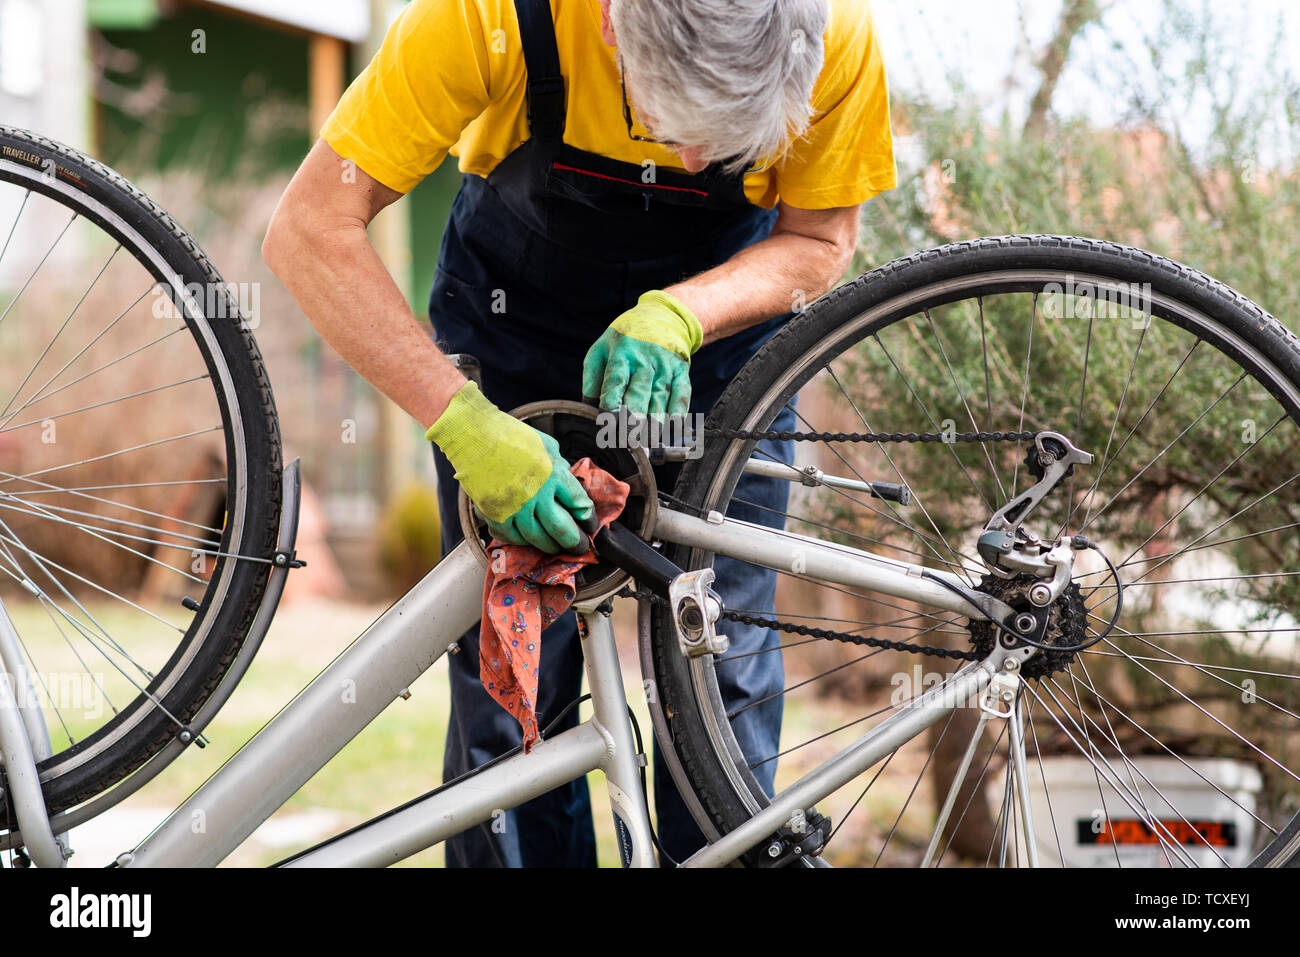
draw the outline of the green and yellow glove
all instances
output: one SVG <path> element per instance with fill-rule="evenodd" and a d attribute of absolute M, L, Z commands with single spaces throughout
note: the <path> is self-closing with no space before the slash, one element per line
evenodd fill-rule
<path fill-rule="evenodd" d="M 684 304 L 661 290 L 652 290 L 641 295 L 636 306 L 619 316 L 588 351 L 583 364 L 583 395 L 599 398 L 600 407 L 614 412 L 621 405 L 634 412 L 653 415 L 687 413 L 691 392 L 688 360 L 701 346 L 703 335 L 701 324 Z"/>
<path fill-rule="evenodd" d="M 445 412 L 429 428 L 425 437 L 438 445 L 455 469 L 455 477 L 498 539 L 514 544 L 532 546 L 549 553 L 565 552 L 578 546 L 584 538 L 574 518 L 585 520 L 593 514 L 595 506 L 560 454 L 556 439 L 537 430 L 494 406 L 471 381 L 454 394 Z"/>

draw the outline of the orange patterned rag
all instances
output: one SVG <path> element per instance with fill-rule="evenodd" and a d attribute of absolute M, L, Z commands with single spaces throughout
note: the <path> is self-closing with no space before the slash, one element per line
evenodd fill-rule
<path fill-rule="evenodd" d="M 582 566 L 599 561 L 592 550 L 581 556 L 552 555 L 530 546 L 513 545 L 493 539 L 487 551 L 493 560 L 485 582 L 479 642 L 481 680 L 488 693 L 521 723 L 524 747 L 527 753 L 539 738 L 537 715 L 541 631 L 567 610 L 575 594 L 574 578 Z M 605 527 L 622 513 L 630 487 L 584 458 L 570 468 L 594 502 L 600 527 Z"/>

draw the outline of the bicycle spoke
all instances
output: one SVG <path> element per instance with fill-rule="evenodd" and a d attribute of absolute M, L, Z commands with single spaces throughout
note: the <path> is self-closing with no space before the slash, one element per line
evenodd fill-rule
<path fill-rule="evenodd" d="M 1090 684 L 1089 688 L 1100 704 L 1108 706 L 1118 715 L 1167 753 L 1185 769 L 1251 817 L 1263 827 L 1276 834 L 1276 829 L 1230 795 L 1222 788 L 1191 765 L 1180 755 L 1150 732 L 1122 709 L 1118 707 Z M 1111 730 L 1112 737 L 1118 741 L 1118 734 Z"/>
<path fill-rule="evenodd" d="M 896 709 L 900 706 L 889 706 L 861 716 L 828 731 L 819 734 L 790 747 L 781 750 L 771 756 L 748 764 L 748 768 L 752 771 L 764 765 L 794 753 L 801 749 L 861 723 Z"/>
<path fill-rule="evenodd" d="M 899 750 L 895 749 L 886 757 L 868 783 L 863 789 L 845 814 L 841 816 L 840 820 L 835 826 L 826 841 L 822 851 L 823 856 L 826 849 L 852 813 L 864 798 L 872 786 L 886 770 L 893 758 Z"/>
<path fill-rule="evenodd" d="M 22 390 L 63 333 L 95 285 L 102 276 L 122 247 L 118 243 L 106 261 L 57 330 L 45 348 L 37 358 L 21 381 L 11 394 L 9 399 L 0 413 L 0 419 L 8 412 L 11 406 Z"/>
<path fill-rule="evenodd" d="M 1129 659 L 1137 661 L 1147 661 L 1188 666 L 1197 669 L 1215 669 L 1292 680 L 1300 680 L 1300 674 L 1289 674 L 1201 662 L 1192 662 L 1179 659 L 1149 657 L 1134 655 L 1130 653 L 1100 652 L 1089 648 L 1086 653 L 1091 655 Z M 1208 631 L 1177 633 L 1135 633 L 1126 631 L 1122 634 L 1134 637 L 1142 637 L 1146 635 L 1204 635 L 1221 633 Z M 1271 629 L 1267 631 L 1295 632 L 1295 629 Z"/>
<path fill-rule="evenodd" d="M 1149 325 L 1143 327 L 1129 367 L 1119 401 L 1113 414 L 1106 444 L 1098 460 L 1097 476 L 1079 503 L 1072 505 L 1067 517 L 1066 526 L 1080 508 L 1089 503 L 1112 464 L 1136 433 L 1150 412 L 1159 401 L 1200 344 L 1201 340 L 1194 342 L 1144 411 L 1133 428 L 1129 430 L 1111 458 L 1110 450 L 1132 382 Z M 1090 515 L 1090 509 L 1085 514 L 1085 521 Z"/>
<path fill-rule="evenodd" d="M 19 290 L 0 315 L 0 325 L 5 320 L 16 305 L 68 230 L 77 219 L 77 215 L 73 214 L 56 237 L 54 241 L 39 261 Z"/>
<path fill-rule="evenodd" d="M 27 204 L 32 194 L 32 190 L 28 189 L 25 191 L 17 212 L 8 232 L 3 246 L 0 250 L 0 263 L 4 260 L 20 220 L 27 207 Z"/>
<path fill-rule="evenodd" d="M 1143 781 L 1188 828 L 1189 832 L 1195 834 L 1205 846 L 1219 861 L 1221 865 L 1226 867 L 1227 863 L 1208 840 L 1192 826 L 1192 822 L 1185 817 L 1150 778 L 1128 759 L 1118 741 L 1113 734 L 1113 729 L 1109 733 L 1098 724 L 1081 706 L 1079 715 L 1084 721 L 1092 723 L 1104 740 L 1116 750 L 1129 771 L 1132 791 L 1152 820 L 1160 820 L 1149 808 L 1141 795 L 1141 791 L 1133 775 L 1134 771 Z M 1056 681 L 1050 680 L 1051 685 L 1064 693 Z M 1107 717 L 1107 727 L 1111 727 Z M 1101 710 L 1105 717 L 1105 708 Z"/>
<path fill-rule="evenodd" d="M 1172 559 L 1187 553 L 1258 538 L 1270 534 L 1300 528 L 1300 521 L 1263 530 L 1201 544 L 1182 546 L 1178 551 L 1159 554 L 1138 559 L 1133 558 L 1123 563 L 1117 563 L 1116 567 L 1120 570 L 1168 558 Z M 1076 574 L 1073 578 L 1076 582 L 1102 574 L 1111 575 L 1109 568 L 1103 568 L 1095 571 Z"/>
<path fill-rule="evenodd" d="M 222 426 L 217 425 L 146 443 L 61 465 L 46 468 L 3 479 L 0 483 L 16 480 L 30 480 L 36 476 L 101 461 L 144 449 L 153 447 L 212 432 L 222 431 Z"/>
<path fill-rule="evenodd" d="M 1161 458 L 1171 448 L 1194 428 L 1246 377 L 1243 373 L 1234 383 L 1225 390 L 1167 445 L 1141 469 L 1093 515 L 1087 518 L 1080 528 L 1080 532 L 1086 531 L 1096 519 L 1100 517 L 1109 507 Z"/>
<path fill-rule="evenodd" d="M 1300 478 L 1300 473 L 1296 473 L 1240 510 L 1194 539 L 1190 544 L 1194 546 L 1213 534 L 1245 513 L 1261 502 L 1266 500 L 1293 482 Z M 1185 548 L 1180 550 L 1158 564 L 1148 569 L 1131 582 L 1125 583 L 1124 587 L 1142 583 L 1145 578 L 1166 565 L 1185 551 Z M 1262 575 L 1249 575 L 1237 576 L 1238 579 L 1245 579 L 1263 577 L 1277 577 L 1292 574 L 1283 572 L 1276 576 Z M 1201 580 L 1225 580 L 1223 579 L 1197 579 Z"/>
<path fill-rule="evenodd" d="M 1138 638 L 1141 643 L 1170 656 L 1166 658 L 1152 658 L 1132 655 L 1127 653 L 1119 653 L 1120 657 L 1135 661 L 1151 661 L 1155 663 L 1181 665 L 1203 673 L 1208 677 L 1240 692 L 1240 686 L 1212 672 L 1205 667 L 1186 660 L 1172 651 L 1118 627 L 1115 629 L 1124 637 Z M 1260 695 L 1253 695 L 1254 700 L 1263 702 L 1283 714 L 1300 720 L 1300 716 Z M 1270 673 L 1236 668 L 1222 670 L 1233 670 L 1263 676 Z M 1300 679 L 1300 675 L 1278 675 L 1276 676 L 1293 680 Z"/>
<path fill-rule="evenodd" d="M 1034 753 L 1039 769 L 1045 803 L 1046 803 L 1054 841 L 1055 841 L 1058 855 L 1063 867 L 1067 865 L 1067 860 L 1060 839 L 1060 828 L 1057 824 L 1052 802 L 1050 789 L 1047 783 L 1046 771 L 1042 758 L 1042 749 L 1038 741 L 1033 715 L 1033 705 L 1037 702 L 1031 699 L 1027 708 L 1026 720 L 1034 746 Z"/>
<path fill-rule="evenodd" d="M 184 571 L 142 552 L 106 536 L 113 535 L 153 544 L 163 547 L 179 548 L 188 551 L 192 550 L 182 546 L 165 543 L 118 531 L 101 529 L 83 523 L 75 522 L 52 513 L 47 508 L 27 509 L 16 509 L 0 500 L 0 508 L 9 508 L 22 514 L 43 517 L 51 521 L 77 529 L 96 539 L 142 558 L 149 562 L 169 569 L 198 584 L 204 584 L 204 580 L 191 573 Z"/>
<path fill-rule="evenodd" d="M 899 368 L 892 355 L 880 340 L 877 335 L 875 338 L 882 351 L 904 383 L 935 431 L 942 432 L 940 426 L 928 408 Z M 984 505 L 990 512 L 994 509 L 956 452 L 953 443 L 943 443 L 948 449 L 957 465 L 962 471 L 971 487 L 980 498 Z"/>
<path fill-rule="evenodd" d="M 1127 788 L 1107 761 L 1096 752 L 1095 747 L 1090 745 L 1088 752 L 1072 735 L 1062 719 L 1055 714 L 1030 686 L 1025 686 L 1043 704 L 1045 712 L 1078 749 L 1093 767 L 1099 781 L 1104 780 L 1107 785 L 1151 831 L 1166 851 L 1171 851 L 1189 866 L 1194 864 L 1187 852 L 1176 844 L 1166 827 L 1156 820 L 1143 814 L 1143 810 L 1134 802 L 1136 797 L 1127 793 Z M 1068 719 L 1079 730 L 1077 723 L 1066 714 L 1066 709 L 1048 687 L 1043 688 L 1061 710 L 1062 716 Z M 1118 847 L 1112 842 L 1117 866 L 1122 866 L 1118 854 Z M 1104 816 L 1109 827 L 1112 821 L 1107 809 Z"/>
<path fill-rule="evenodd" d="M 79 407 L 71 410 L 18 424 L 0 428 L 0 433 L 8 432 L 40 424 L 50 419 L 65 419 L 73 415 L 132 399 L 203 380 L 209 377 L 205 374 L 142 390 L 126 395 Z"/>
<path fill-rule="evenodd" d="M 62 493 L 74 493 L 98 490 L 112 490 L 210 484 L 225 485 L 228 481 L 224 478 L 210 478 L 206 479 L 177 480 L 154 482 L 125 483 L 91 486 L 56 486 L 51 484 L 44 488 L 3 492 L 7 497 L 16 498 Z M 10 474 L 0 472 L 0 477 Z M 97 499 L 101 501 L 112 502 L 107 499 Z"/>
<path fill-rule="evenodd" d="M 956 713 L 950 713 L 935 743 L 930 750 L 920 772 L 917 776 L 884 841 L 872 866 L 875 867 L 879 865 L 880 859 L 897 829 L 898 825 L 912 800 L 920 783 L 934 756 Z"/>
<path fill-rule="evenodd" d="M 220 542 L 178 532 L 164 531 L 160 528 L 109 516 L 73 509 L 69 507 L 28 502 L 4 492 L 0 492 L 0 508 L 8 508 L 21 514 L 44 517 L 68 524 L 73 527 L 92 529 L 159 546 L 177 548 L 185 546 L 96 526 L 65 519 L 54 513 L 63 513 L 82 516 L 100 521 L 153 532 L 207 546 L 217 546 Z M 219 534 L 221 529 L 209 528 L 211 532 Z"/>
<path fill-rule="evenodd" d="M 956 389 L 973 431 L 980 431 L 965 393 L 960 384 L 929 310 L 926 310 L 924 314 L 939 347 L 947 372 Z M 987 445 L 979 443 L 997 487 L 999 496 L 1001 501 L 1006 501 L 1007 497 L 999 475 Z M 981 495 L 986 507 L 990 507 L 986 498 Z"/>
<path fill-rule="evenodd" d="M 1138 552 L 1172 525 L 1185 511 L 1199 500 L 1228 470 L 1238 463 L 1252 450 L 1259 447 L 1260 442 L 1270 434 L 1281 422 L 1285 421 L 1285 416 L 1280 416 L 1265 432 L 1258 441 L 1249 445 L 1230 462 L 1217 472 L 1190 500 L 1185 503 L 1158 528 L 1142 542 L 1131 550 L 1117 566 L 1123 568 Z"/>
<path fill-rule="evenodd" d="M 1135 661 L 1139 668 L 1150 675 L 1180 698 L 1185 701 L 1237 740 L 1296 781 L 1300 783 L 1300 776 L 1284 766 L 1273 757 L 1265 753 L 1256 745 L 1234 729 L 1230 727 L 1161 676 L 1143 665 Z M 1106 644 L 1119 650 L 1109 639 L 1103 639 Z"/>
<path fill-rule="evenodd" d="M 0 570 L 12 578 L 26 589 L 34 589 L 37 600 L 59 612 L 62 617 L 105 658 L 112 661 L 99 645 L 98 640 L 87 631 L 88 626 L 84 623 L 80 622 L 49 596 L 49 592 L 39 588 L 12 555 L 8 548 L 8 542 L 0 536 L 0 548 L 8 562 L 16 571 L 0 563 Z M 91 623 L 114 648 L 129 661 L 131 657 L 112 638 L 107 632 L 62 584 L 58 579 L 42 567 L 42 569 L 60 591 L 87 616 Z M 140 669 L 149 680 L 154 676 Z M 78 652 L 78 660 L 86 667 L 84 660 Z"/>
<path fill-rule="evenodd" d="M 1107 743 L 1112 745 L 1118 753 L 1124 765 L 1132 791 L 1138 798 L 1144 810 L 1154 819 L 1155 815 L 1141 797 L 1142 793 L 1136 779 L 1134 766 L 1120 746 L 1109 718 L 1102 708 L 1102 713 L 1107 726 L 1104 730 L 1093 721 L 1094 725 Z M 1080 720 L 1084 722 L 1084 728 L 1089 720 L 1079 692 L 1079 685 L 1072 668 L 1067 668 L 1071 684 L 1071 696 L 1075 704 Z M 1065 691 L 1052 677 L 1048 681 L 1064 695 Z M 1166 865 L 1172 866 L 1167 854 L 1163 849 Z M 1084 668 L 1086 677 L 1086 667 L 1080 659 L 1080 666 Z M 1092 681 L 1089 677 L 1089 688 Z M 1144 774 L 1142 779 L 1147 780 Z"/>
<path fill-rule="evenodd" d="M 1025 413 L 1029 392 L 1030 372 L 1034 330 L 1036 321 L 1037 293 L 1033 293 L 1027 339 L 1024 378 L 1020 409 L 1020 415 L 1017 430 L 1024 432 Z M 1022 454 L 1022 442 L 1017 438 L 1016 456 L 1013 473 L 1012 486 L 1012 498 L 1018 493 L 1018 475 Z"/>
<path fill-rule="evenodd" d="M 15 491 L 7 490 L 0 490 L 0 495 L 12 498 L 43 493 L 64 492 L 74 496 L 114 506 L 127 511 L 162 519 L 220 535 L 222 530 L 199 523 L 172 517 L 165 514 L 79 491 L 76 487 L 65 487 L 35 480 L 27 476 L 20 476 L 0 470 L 0 486 L 11 480 L 20 480 L 30 482 L 41 487 L 35 490 L 25 489 Z M 133 485 L 123 486 L 103 486 L 107 489 L 137 487 Z M 171 483 L 142 483 L 140 487 L 147 487 L 153 484 L 173 484 Z M 211 480 L 219 484 L 225 484 L 225 479 Z M 183 482 L 175 484 L 197 484 Z"/>
<path fill-rule="evenodd" d="M 1090 311 L 1087 335 L 1085 341 L 1075 429 L 1075 436 L 1084 436 L 1084 414 L 1088 375 L 1089 362 L 1091 351 L 1095 315 Z M 1066 514 L 1054 537 L 1060 537 L 1066 530 L 1075 497 L 1075 477 L 1072 469 L 1069 475 L 1066 493 L 1063 503 L 1063 509 Z"/>
<path fill-rule="evenodd" d="M 121 602 L 184 635 L 185 629 L 163 618 L 105 587 L 84 577 L 56 562 L 45 560 L 22 544 L 12 533 L 8 526 L 0 518 L 0 526 L 8 535 L 0 534 L 0 540 L 17 547 L 32 557 L 44 571 L 47 564 L 67 574 L 81 582 Z"/>
<path fill-rule="evenodd" d="M 22 403 L 0 422 L 0 428 L 7 426 L 17 415 L 38 402 L 51 397 L 89 378 L 141 353 L 150 348 L 161 343 L 186 330 L 181 326 L 161 335 L 139 347 L 76 378 L 49 392 L 44 391 L 96 343 L 100 337 L 96 337 L 43 384 L 34 395 Z M 102 336 L 112 329 L 120 319 L 125 316 L 125 312 L 110 323 L 99 335 Z M 144 299 L 145 292 L 136 302 Z"/>

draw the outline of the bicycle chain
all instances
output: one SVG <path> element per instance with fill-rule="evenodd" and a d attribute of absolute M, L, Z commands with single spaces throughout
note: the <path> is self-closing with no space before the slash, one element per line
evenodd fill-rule
<path fill-rule="evenodd" d="M 1040 433 L 1033 431 L 979 431 L 959 433 L 883 433 L 803 432 L 724 429 L 706 426 L 704 432 L 730 440 L 751 440 L 883 443 L 968 443 L 994 441 L 1033 442 Z M 976 651 L 910 644 L 904 642 L 806 626 L 724 610 L 720 614 L 725 619 L 803 636 L 833 640 L 870 647 L 969 661 L 981 660 L 986 655 Z M 634 590 L 625 586 L 615 595 L 647 600 L 667 607 L 667 600 L 645 589 Z"/>
<path fill-rule="evenodd" d="M 939 433 L 894 432 L 890 433 L 796 432 L 723 429 L 706 425 L 705 432 L 729 440 L 751 440 L 887 443 L 966 443 L 996 441 L 1033 441 L 1041 433 L 1033 431 L 1004 432 L 998 431 L 981 431 L 945 434 Z"/>
<path fill-rule="evenodd" d="M 911 644 L 899 641 L 817 628 L 753 616 L 724 609 L 721 613 L 722 618 L 744 624 L 770 628 L 780 631 L 810 637 L 835 640 L 870 647 L 970 661 L 982 660 L 986 656 L 977 652 Z M 634 590 L 625 586 L 614 596 L 647 600 L 665 607 L 669 604 L 666 599 L 646 589 Z"/>

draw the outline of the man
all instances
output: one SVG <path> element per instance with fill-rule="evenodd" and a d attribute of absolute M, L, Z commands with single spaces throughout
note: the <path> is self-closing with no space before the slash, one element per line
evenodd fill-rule
<path fill-rule="evenodd" d="M 321 333 L 347 362 L 421 423 L 436 446 L 444 550 L 459 542 L 458 482 L 500 538 L 553 552 L 574 547 L 592 504 L 551 440 L 503 412 L 532 400 L 599 396 L 601 407 L 653 414 L 707 411 L 747 358 L 796 310 L 842 278 L 855 248 L 860 204 L 895 184 L 885 76 L 866 0 L 414 0 L 396 21 L 375 59 L 350 87 L 286 192 L 269 228 L 263 254 Z M 483 390 L 466 381 L 422 330 L 366 238 L 365 225 L 437 166 L 452 151 L 465 175 L 446 228 L 429 310 L 440 346 L 476 356 L 482 365 Z M 595 865 L 587 785 L 581 780 L 511 811 L 501 827 L 484 827 L 447 842 L 449 865 Z M 451 660 L 452 712 L 443 775 L 450 780 L 518 744 L 521 729 L 479 684 L 476 629 Z M 746 754 L 776 754 L 783 679 L 775 632 L 750 628 L 728 633 L 735 650 L 769 651 L 717 669 L 727 700 L 751 704 L 733 726 Z M 571 613 L 543 632 L 538 713 L 543 729 L 580 694 L 581 650 Z M 679 860 L 703 842 L 656 753 L 656 802 L 661 842 Z M 717 589 L 732 607 L 772 608 L 775 574 L 719 560 Z M 736 497 L 750 503 L 730 514 L 772 524 L 785 508 L 787 484 L 747 476 Z M 776 761 L 755 770 L 770 792 Z M 662 469 L 659 487 L 671 490 L 672 470 Z M 794 428 L 789 410 L 773 426 Z"/>

